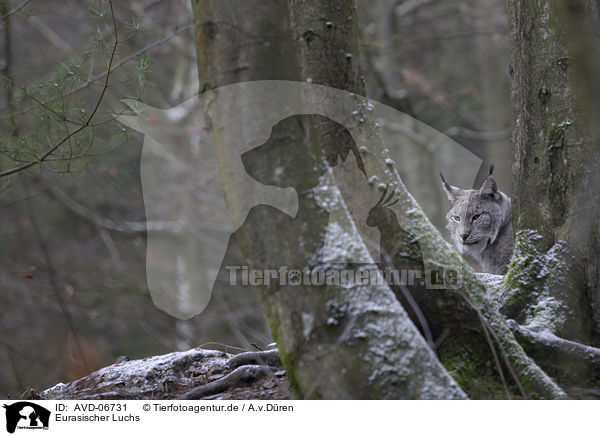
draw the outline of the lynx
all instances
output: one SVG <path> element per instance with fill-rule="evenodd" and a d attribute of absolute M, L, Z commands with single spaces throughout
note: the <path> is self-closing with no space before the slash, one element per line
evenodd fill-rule
<path fill-rule="evenodd" d="M 451 203 L 451 208 L 446 216 L 447 220 L 446 228 L 450 231 L 452 240 L 459 252 L 468 254 L 481 265 L 483 272 L 495 274 L 506 274 L 513 251 L 513 238 L 511 204 L 510 197 L 498 190 L 496 181 L 492 174 L 494 166 L 492 165 L 488 176 L 479 190 L 465 190 L 448 184 L 441 173 L 442 185 Z"/>

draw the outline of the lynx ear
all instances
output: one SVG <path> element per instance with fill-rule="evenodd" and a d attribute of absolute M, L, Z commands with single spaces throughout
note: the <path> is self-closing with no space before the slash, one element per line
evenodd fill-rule
<path fill-rule="evenodd" d="M 479 191 L 479 197 L 487 197 L 496 201 L 500 201 L 500 196 L 498 192 L 497 184 L 494 177 L 490 174 L 486 179 L 483 184 Z"/>
<path fill-rule="evenodd" d="M 447 183 L 442 173 L 440 171 L 440 176 L 442 180 L 442 186 L 447 196 L 450 201 L 454 202 L 460 193 L 461 189 L 457 187 L 451 185 Z"/>

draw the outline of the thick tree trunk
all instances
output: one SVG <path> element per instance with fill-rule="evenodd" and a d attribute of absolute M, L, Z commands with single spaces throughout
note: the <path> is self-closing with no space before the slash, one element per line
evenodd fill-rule
<path fill-rule="evenodd" d="M 201 92 L 232 83 L 253 80 L 294 80 L 299 77 L 289 33 L 288 9 L 285 2 L 259 0 L 250 2 L 238 0 L 225 2 L 217 0 L 192 0 L 195 25 L 195 34 L 199 76 Z"/>
<path fill-rule="evenodd" d="M 505 281 L 506 293 L 503 297 L 503 312 L 520 324 L 516 329 L 518 337 L 530 354 L 572 394 L 599 387 L 597 375 L 600 367 L 594 357 L 600 350 L 582 344 L 598 346 L 600 319 L 600 265 L 597 260 L 600 253 L 600 197 L 597 190 L 600 185 L 600 152 L 597 122 L 599 114 L 597 72 L 599 71 L 598 14 L 596 2 L 587 0 L 509 0 L 511 56 L 512 100 L 515 120 L 513 135 L 514 159 L 513 174 L 513 222 L 516 230 L 515 254 Z"/>
<path fill-rule="evenodd" d="M 600 194 L 598 190 L 600 183 L 600 163 L 597 158 L 599 153 L 600 137 L 600 83 L 598 79 L 600 72 L 600 4 L 597 0 L 567 0 L 567 13 L 569 33 L 569 45 L 576 68 L 577 95 L 581 103 L 583 120 L 586 124 L 588 140 L 582 144 L 581 163 L 585 168 L 580 168 L 577 176 L 579 186 L 575 194 L 583 197 L 575 207 L 579 209 L 581 219 L 573 222 L 570 227 L 577 238 L 576 242 L 584 247 L 587 292 L 591 302 L 594 322 L 593 341 L 597 346 L 600 342 L 600 264 L 597 260 L 600 250 Z"/>
<path fill-rule="evenodd" d="M 547 329 L 562 338 L 588 343 L 594 342 L 594 331 L 598 325 L 598 310 L 596 305 L 594 324 L 590 303 L 598 301 L 599 266 L 597 261 L 600 232 L 598 227 L 599 217 L 598 177 L 600 151 L 580 97 L 590 91 L 578 90 L 577 84 L 583 65 L 583 58 L 570 50 L 569 39 L 578 35 L 569 24 L 569 9 L 566 4 L 587 3 L 591 9 L 590 16 L 597 16 L 593 2 L 552 0 L 535 1 L 509 0 L 511 53 L 512 97 L 515 120 L 513 136 L 514 154 L 513 222 L 516 230 L 515 256 L 506 280 L 509 296 L 504 310 L 520 323 Z M 587 58 L 597 60 L 597 48 L 587 53 Z"/>

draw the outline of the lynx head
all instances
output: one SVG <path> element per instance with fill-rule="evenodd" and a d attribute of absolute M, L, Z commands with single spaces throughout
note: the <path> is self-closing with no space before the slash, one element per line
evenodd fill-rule
<path fill-rule="evenodd" d="M 448 184 L 441 173 L 442 185 L 451 204 L 451 208 L 447 215 L 447 227 L 456 246 L 475 255 L 481 253 L 488 245 L 496 240 L 500 229 L 511 217 L 510 198 L 498 190 L 496 181 L 492 174 L 494 168 L 492 164 L 488 176 L 479 190 L 466 190 Z"/>

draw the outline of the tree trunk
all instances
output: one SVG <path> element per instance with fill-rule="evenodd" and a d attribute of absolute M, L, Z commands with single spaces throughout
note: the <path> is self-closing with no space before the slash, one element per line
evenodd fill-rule
<path fill-rule="evenodd" d="M 597 261 L 600 233 L 598 227 L 598 166 L 600 150 L 585 113 L 577 86 L 582 57 L 574 57 L 569 48 L 569 39 L 578 34 L 570 32 L 567 3 L 559 0 L 529 1 L 513 0 L 509 2 L 511 54 L 512 98 L 515 120 L 513 135 L 514 155 L 513 223 L 516 230 L 515 256 L 506 280 L 509 298 L 504 310 L 519 323 L 548 329 L 559 337 L 586 343 L 598 342 L 594 338 L 598 325 L 598 308 L 592 318 L 590 302 L 598 302 L 599 265 Z M 592 60 L 598 57 L 587 53 Z M 585 2 L 593 9 L 593 2 Z"/>
<path fill-rule="evenodd" d="M 233 83 L 252 80 L 294 80 L 298 77 L 295 56 L 291 55 L 291 42 L 289 35 L 288 6 L 283 2 L 261 0 L 250 2 L 235 0 L 226 3 L 218 0 L 192 0 L 192 5 L 195 23 L 195 34 L 200 86 L 200 92 Z"/>
<path fill-rule="evenodd" d="M 521 325 L 517 329 L 519 339 L 540 364 L 571 392 L 581 388 L 597 388 L 598 361 L 591 357 L 600 351 L 581 344 L 599 345 L 598 329 L 600 318 L 600 266 L 597 260 L 600 253 L 599 205 L 600 161 L 597 121 L 599 115 L 597 74 L 598 70 L 598 15 L 596 2 L 587 0 L 545 0 L 539 1 L 509 0 L 509 10 L 511 54 L 512 100 L 515 120 L 513 135 L 514 158 L 513 173 L 513 222 L 515 229 L 515 254 L 505 281 L 506 289 L 502 311 Z M 577 347 L 589 350 L 582 354 L 571 353 Z M 588 359 L 580 359 L 580 355 L 588 355 Z"/>

